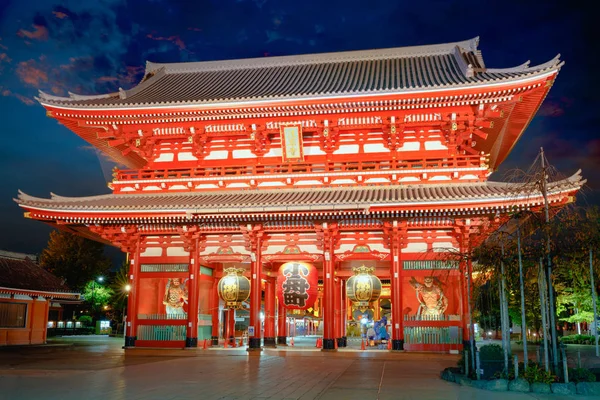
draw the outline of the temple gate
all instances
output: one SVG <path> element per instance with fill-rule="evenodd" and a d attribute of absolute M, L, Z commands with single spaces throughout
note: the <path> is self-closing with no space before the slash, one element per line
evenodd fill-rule
<path fill-rule="evenodd" d="M 39 100 L 48 114 L 126 168 L 114 169 L 111 194 L 78 198 L 52 197 L 46 200 L 20 193 L 17 201 L 29 217 L 116 247 L 129 254 L 131 290 L 125 345 L 139 347 L 197 347 L 199 340 L 235 336 L 236 321 L 248 315 L 249 350 L 286 343 L 291 326 L 288 318 L 303 320 L 300 327 L 322 335 L 324 351 L 345 346 L 350 321 L 366 315 L 379 320 L 385 316 L 393 350 L 458 351 L 471 336 L 468 308 L 472 250 L 507 219 L 510 211 L 540 207 L 544 198 L 538 189 L 524 191 L 522 185 L 487 181 L 519 139 L 554 82 L 562 63 L 558 57 L 542 65 L 492 69 L 485 66 L 476 40 L 428 46 L 243 60 L 167 64 L 147 63 L 143 80 L 134 88 L 104 95 L 59 97 L 40 92 Z M 287 310 L 277 292 L 277 274 L 282 264 L 291 262 L 311 264 L 318 273 L 318 299 L 306 310 Z M 365 265 L 382 283 L 380 297 L 361 311 L 351 304 L 345 289 L 354 269 Z M 229 302 L 216 294 L 219 282 L 227 268 L 241 268 L 249 281 L 249 300 Z M 548 200 L 553 208 L 569 203 L 584 181 L 579 174 L 548 185 Z M 294 301 L 303 301 L 307 287 L 299 272 L 288 283 Z M 222 296 L 238 296 L 233 280 L 223 287 Z"/>

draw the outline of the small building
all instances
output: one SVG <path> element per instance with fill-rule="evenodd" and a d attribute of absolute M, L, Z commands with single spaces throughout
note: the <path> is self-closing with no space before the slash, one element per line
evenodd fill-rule
<path fill-rule="evenodd" d="M 4 251 L 0 251 L 0 346 L 15 345 L 42 344 L 46 342 L 49 310 L 54 305 L 61 301 L 66 300 L 72 301 L 80 299 L 81 295 L 70 290 L 61 279 L 45 270 L 37 264 L 37 257 L 32 255 Z"/>

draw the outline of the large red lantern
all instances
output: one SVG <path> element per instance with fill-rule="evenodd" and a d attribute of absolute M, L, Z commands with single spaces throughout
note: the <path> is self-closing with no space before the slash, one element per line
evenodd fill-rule
<path fill-rule="evenodd" d="M 286 308 L 302 310 L 311 308 L 314 304 L 318 295 L 318 274 L 316 268 L 311 264 L 300 262 L 289 262 L 282 265 L 279 270 L 277 278 L 277 296 Z"/>

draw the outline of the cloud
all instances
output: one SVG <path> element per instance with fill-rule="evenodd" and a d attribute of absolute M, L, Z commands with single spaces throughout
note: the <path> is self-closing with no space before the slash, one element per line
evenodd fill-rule
<path fill-rule="evenodd" d="M 32 31 L 28 31 L 24 29 L 20 29 L 17 34 L 18 36 L 27 38 L 32 39 L 46 41 L 49 37 L 49 32 L 46 26 L 41 25 L 33 24 L 34 30 Z"/>
<path fill-rule="evenodd" d="M 30 59 L 31 60 L 20 62 L 18 65 L 16 72 L 20 80 L 25 83 L 29 85 L 37 88 L 41 87 L 42 83 L 48 83 L 48 75 L 41 66 L 36 60 Z"/>
<path fill-rule="evenodd" d="M 63 19 L 68 17 L 69 16 L 65 13 L 60 11 L 53 11 L 52 13 L 54 14 L 56 18 Z"/>
<path fill-rule="evenodd" d="M 10 90 L 6 89 L 5 89 L 0 92 L 4 97 L 14 97 L 16 98 L 25 104 L 29 106 L 36 104 L 33 100 L 20 94 L 11 92 Z"/>
<path fill-rule="evenodd" d="M 536 115 L 544 117 L 558 117 L 564 115 L 565 111 L 570 107 L 574 100 L 563 97 L 559 99 L 546 99 L 538 111 Z"/>
<path fill-rule="evenodd" d="M 166 41 L 171 42 L 177 46 L 180 50 L 186 50 L 186 46 L 182 39 L 177 35 L 175 35 L 167 37 L 160 37 L 154 36 L 151 34 L 147 34 L 146 37 L 153 40 L 158 41 Z"/>
<path fill-rule="evenodd" d="M 13 60 L 9 57 L 7 53 L 0 53 L 0 63 L 11 63 L 12 61 Z"/>

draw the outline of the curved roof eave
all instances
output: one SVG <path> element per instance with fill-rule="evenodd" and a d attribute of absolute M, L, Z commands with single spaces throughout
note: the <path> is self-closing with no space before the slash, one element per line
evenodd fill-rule
<path fill-rule="evenodd" d="M 544 70 L 528 72 L 526 77 L 521 76 L 502 79 L 484 83 L 476 82 L 464 84 L 448 85 L 424 88 L 410 88 L 398 90 L 392 90 L 369 92 L 324 94 L 298 96 L 300 95 L 289 95 L 273 97 L 213 100 L 207 101 L 187 101 L 152 103 L 130 103 L 110 105 L 91 105 L 69 104 L 71 99 L 55 100 L 36 98 L 43 106 L 60 109 L 98 111 L 115 111 L 148 109 L 195 108 L 238 107 L 258 106 L 267 103 L 280 103 L 292 101 L 315 101 L 332 99 L 388 96 L 398 95 L 444 92 L 455 90 L 502 86 L 539 79 L 557 72 L 564 63 L 559 63 Z"/>

